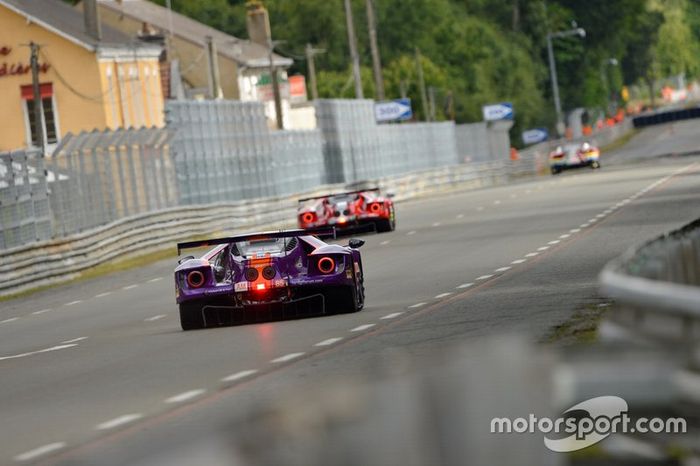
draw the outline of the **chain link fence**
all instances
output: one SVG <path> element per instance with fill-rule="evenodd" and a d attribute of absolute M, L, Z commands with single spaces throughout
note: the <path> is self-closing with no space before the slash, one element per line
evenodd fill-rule
<path fill-rule="evenodd" d="M 10 248 L 31 242 L 45 240 L 51 238 L 51 223 L 47 182 L 49 178 L 55 176 L 46 172 L 42 158 L 38 151 L 17 151 L 0 154 L 0 249 Z"/>
<path fill-rule="evenodd" d="M 174 168 L 167 145 L 168 134 L 165 129 L 131 129 L 123 130 L 84 133 L 66 135 L 51 157 L 44 159 L 49 175 L 48 181 L 50 204 L 52 216 L 52 233 L 54 237 L 60 237 L 112 222 L 119 219 L 177 205 L 177 191 Z"/>

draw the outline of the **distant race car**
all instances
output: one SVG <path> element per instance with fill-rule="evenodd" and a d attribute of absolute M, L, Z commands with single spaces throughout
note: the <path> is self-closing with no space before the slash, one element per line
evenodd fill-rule
<path fill-rule="evenodd" d="M 188 256 L 180 260 L 174 274 L 176 293 L 182 329 L 187 330 L 231 324 L 256 318 L 270 312 L 278 310 L 285 314 L 351 312 L 360 310 L 364 304 L 364 279 L 361 256 L 358 250 L 365 242 L 358 239 L 350 239 L 348 246 L 328 244 L 315 235 L 332 236 L 335 231 L 331 228 L 312 233 L 302 230 L 267 232 L 224 238 L 178 243 L 178 256 L 183 249 L 216 246 L 201 257 Z"/>
<path fill-rule="evenodd" d="M 300 199 L 298 209 L 298 224 L 300 228 L 305 229 L 333 226 L 340 232 L 345 231 L 366 231 L 386 232 L 394 230 L 396 224 L 394 204 L 390 197 L 381 195 L 379 189 L 375 189 L 347 192 L 315 197 Z"/>
<path fill-rule="evenodd" d="M 559 146 L 549 154 L 550 167 L 552 174 L 557 174 L 564 170 L 572 168 L 584 167 L 588 166 L 594 169 L 600 168 L 600 150 L 596 147 L 587 142 L 580 145 L 574 144 L 570 144 L 563 146 Z"/>

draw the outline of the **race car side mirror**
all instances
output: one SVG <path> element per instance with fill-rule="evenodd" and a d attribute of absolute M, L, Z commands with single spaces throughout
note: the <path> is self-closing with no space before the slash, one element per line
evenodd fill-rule
<path fill-rule="evenodd" d="M 358 249 L 364 245 L 366 241 L 359 239 L 353 238 L 349 240 L 348 246 L 353 249 Z"/>
<path fill-rule="evenodd" d="M 178 260 L 178 264 L 182 264 L 182 263 L 187 261 L 188 260 L 195 259 L 195 257 L 191 255 L 188 255 Z"/>

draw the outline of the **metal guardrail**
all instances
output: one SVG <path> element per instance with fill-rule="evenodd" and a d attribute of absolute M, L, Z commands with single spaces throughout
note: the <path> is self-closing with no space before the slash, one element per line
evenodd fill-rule
<path fill-rule="evenodd" d="M 680 229 L 660 237 L 638 248 L 632 250 L 607 265 L 600 276 L 602 291 L 617 300 L 619 308 L 606 323 L 608 330 L 621 329 L 646 337 L 680 339 L 696 342 L 700 341 L 700 333 L 696 332 L 696 325 L 700 318 L 700 220 L 696 220 Z"/>

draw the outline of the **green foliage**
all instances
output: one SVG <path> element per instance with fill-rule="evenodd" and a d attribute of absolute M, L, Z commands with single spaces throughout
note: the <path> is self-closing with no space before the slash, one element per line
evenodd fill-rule
<path fill-rule="evenodd" d="M 387 98 L 399 98 L 403 86 L 419 118 L 423 117 L 414 50 L 420 47 L 426 86 L 435 88 L 437 119 L 445 118 L 448 95 L 453 94 L 456 119 L 461 122 L 480 121 L 482 104 L 512 100 L 517 114 L 514 135 L 524 128 L 552 124 L 554 120 L 546 47 L 546 33 L 571 29 L 574 21 L 587 32 L 585 39 L 574 37 L 555 39 L 554 47 L 562 101 L 565 111 L 581 106 L 602 108 L 623 86 L 680 73 L 693 77 L 700 75 L 700 3 L 696 0 L 454 0 L 374 0 Z M 353 97 L 343 0 L 263 0 L 269 11 L 274 39 L 287 41 L 276 50 L 296 59 L 291 72 L 307 73 L 303 52 L 307 43 L 327 51 L 317 58 L 319 94 L 324 97 Z M 172 0 L 175 9 L 233 35 L 245 38 L 245 0 Z M 352 0 L 365 96 L 371 98 L 374 94 L 366 15 L 366 0 Z M 618 61 L 618 66 L 609 64 L 612 57 Z"/>

